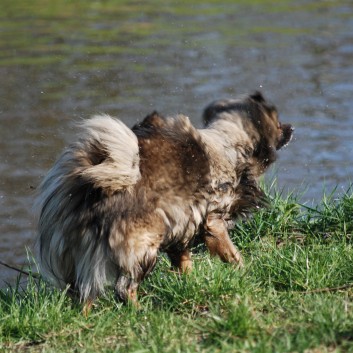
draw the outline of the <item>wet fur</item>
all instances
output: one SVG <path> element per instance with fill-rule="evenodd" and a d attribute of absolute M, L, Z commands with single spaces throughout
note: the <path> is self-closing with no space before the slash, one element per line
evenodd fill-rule
<path fill-rule="evenodd" d="M 180 115 L 173 118 L 164 118 L 154 112 L 130 130 L 123 123 L 108 116 L 97 116 L 84 122 L 77 142 L 68 147 L 59 158 L 42 183 L 37 202 L 39 213 L 39 260 L 42 273 L 61 289 L 69 285 L 82 301 L 87 302 L 104 293 L 105 286 L 109 283 L 114 283 L 117 297 L 123 300 L 136 302 L 138 285 L 153 268 L 160 250 L 167 253 L 173 266 L 184 272 L 191 269 L 190 249 L 196 238 L 204 242 L 212 254 L 238 266 L 242 265 L 241 255 L 229 238 L 228 229 L 236 217 L 263 204 L 265 197 L 256 180 L 276 158 L 276 151 L 289 142 L 293 129 L 289 124 L 283 126 L 279 123 L 275 107 L 269 104 L 260 93 L 233 100 L 217 101 L 208 106 L 204 113 L 205 129 L 195 129 L 187 117 Z"/>

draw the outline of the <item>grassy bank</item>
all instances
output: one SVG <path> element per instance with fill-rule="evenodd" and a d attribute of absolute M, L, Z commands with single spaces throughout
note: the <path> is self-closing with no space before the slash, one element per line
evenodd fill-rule
<path fill-rule="evenodd" d="M 188 276 L 180 276 L 169 271 L 169 262 L 162 257 L 156 269 L 140 288 L 141 310 L 115 303 L 113 296 L 99 300 L 88 318 L 82 316 L 81 309 L 62 293 L 54 290 L 44 283 L 30 280 L 25 290 L 15 286 L 0 291 L 0 351 L 61 352 L 276 352 L 353 352 L 353 290 L 350 286 L 353 282 L 353 195 L 351 190 L 338 199 L 326 198 L 316 207 L 300 206 L 294 196 L 284 198 L 277 194 L 272 197 L 272 208 L 257 212 L 253 218 L 239 223 L 233 233 L 233 238 L 243 253 L 246 265 L 244 269 L 239 271 L 210 257 L 199 248 L 194 257 L 194 270 Z"/>

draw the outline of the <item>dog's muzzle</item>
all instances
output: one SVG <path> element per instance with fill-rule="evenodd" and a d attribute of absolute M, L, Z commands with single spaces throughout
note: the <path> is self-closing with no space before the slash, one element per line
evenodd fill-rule
<path fill-rule="evenodd" d="M 277 150 L 285 146 L 289 143 L 292 138 L 294 130 L 294 127 L 290 124 L 282 124 L 281 127 L 281 135 L 276 147 Z"/>

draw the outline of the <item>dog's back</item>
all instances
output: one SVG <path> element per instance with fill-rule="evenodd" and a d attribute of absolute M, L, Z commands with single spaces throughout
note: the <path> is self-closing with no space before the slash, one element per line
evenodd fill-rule
<path fill-rule="evenodd" d="M 210 164 L 199 131 L 192 126 L 188 118 L 184 116 L 176 116 L 178 117 L 159 120 L 155 123 L 144 124 L 133 129 L 138 138 L 140 151 L 140 164 L 141 180 L 138 187 L 145 188 L 147 194 L 150 194 L 151 202 L 163 217 L 168 229 L 163 244 L 169 244 L 171 239 L 180 246 L 179 242 L 185 245 L 189 242 L 197 230 L 206 211 L 206 202 L 203 195 L 210 182 Z"/>

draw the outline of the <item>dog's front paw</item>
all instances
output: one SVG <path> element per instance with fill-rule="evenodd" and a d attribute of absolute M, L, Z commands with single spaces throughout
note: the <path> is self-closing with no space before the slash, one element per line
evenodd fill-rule
<path fill-rule="evenodd" d="M 221 257 L 223 261 L 233 264 L 235 268 L 240 269 L 244 267 L 244 262 L 240 252 L 234 247 L 229 253 L 224 254 L 224 256 L 223 258 Z"/>

